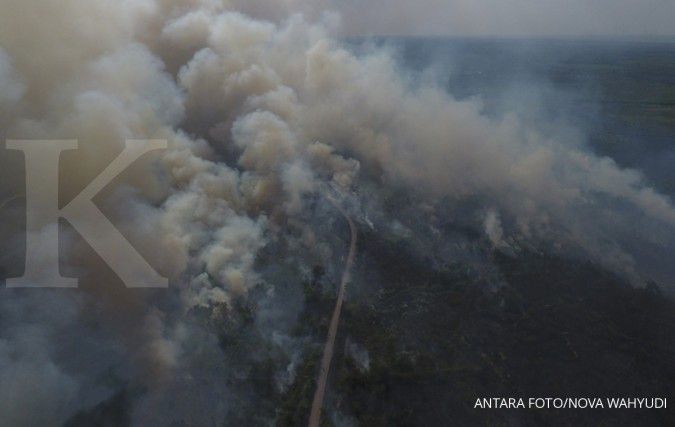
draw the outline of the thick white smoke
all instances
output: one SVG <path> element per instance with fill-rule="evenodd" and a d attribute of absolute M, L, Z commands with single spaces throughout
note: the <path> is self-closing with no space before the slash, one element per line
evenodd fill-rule
<path fill-rule="evenodd" d="M 492 209 L 485 226 L 496 246 L 508 237 L 536 242 L 555 241 L 581 248 L 595 260 L 635 277 L 640 268 L 622 242 L 642 238 L 648 245 L 672 246 L 675 227 L 675 210 L 668 200 L 645 185 L 638 173 L 619 169 L 611 160 L 599 158 L 566 141 L 547 139 L 510 116 L 497 121 L 483 116 L 478 101 L 459 101 L 432 84 L 414 88 L 398 71 L 391 56 L 379 50 L 357 58 L 330 36 L 331 17 L 312 25 L 297 15 L 281 23 L 257 21 L 235 10 L 276 13 L 274 2 L 254 2 L 242 9 L 214 0 L 3 0 L 0 6 L 0 138 L 78 138 L 82 149 L 63 158 L 64 197 L 72 197 L 121 151 L 126 138 L 167 139 L 171 148 L 161 155 L 148 156 L 118 180 L 101 201 L 144 255 L 171 280 L 181 304 L 166 306 L 150 295 L 118 296 L 110 271 L 91 271 L 90 252 L 73 242 L 69 250 L 83 255 L 82 267 L 101 289 L 88 289 L 85 300 L 111 306 L 107 329 L 126 354 L 100 358 L 99 371 L 123 359 L 135 366 L 128 368 L 152 391 L 137 411 L 137 425 L 161 425 L 171 419 L 170 394 L 184 386 L 194 367 L 217 354 L 217 339 L 180 318 L 194 308 L 219 310 L 254 287 L 260 279 L 254 267 L 259 252 L 291 223 L 300 223 L 306 196 L 317 193 L 324 182 L 350 189 L 365 171 L 385 186 L 400 186 L 432 200 L 476 196 Z M 39 404 L 50 421 L 64 421 L 77 407 L 73 403 L 91 388 L 79 377 L 63 372 L 53 354 L 55 319 L 44 318 L 25 331 L 2 326 L 0 348 L 0 408 L 12 426 L 40 423 L 29 403 Z M 0 165 L 5 168 L 0 195 L 12 195 L 24 178 L 16 158 L 2 151 Z M 74 326 L 88 309 L 79 301 L 63 301 L 55 323 Z M 4 228 L 2 236 L 19 235 L 17 215 Z M 26 304 L 47 298 L 37 290 Z M 4 302 L 0 314 L 3 322 L 11 304 Z M 25 322 L 18 317 L 10 317 L 15 326 Z M 43 384 L 35 400 L 34 384 Z M 213 361 L 216 371 L 228 369 Z"/>

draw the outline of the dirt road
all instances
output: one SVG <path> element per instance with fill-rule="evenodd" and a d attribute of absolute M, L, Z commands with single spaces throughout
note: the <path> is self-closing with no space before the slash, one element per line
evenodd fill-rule
<path fill-rule="evenodd" d="M 347 285 L 350 279 L 352 266 L 356 255 L 357 241 L 357 229 L 352 219 L 337 201 L 328 196 L 328 200 L 338 209 L 349 224 L 351 236 L 351 242 L 347 261 L 343 273 L 336 304 L 333 313 L 323 354 L 316 390 L 313 401 L 309 421 L 309 427 L 319 427 L 328 376 L 334 352 L 334 347 L 343 303 Z"/>

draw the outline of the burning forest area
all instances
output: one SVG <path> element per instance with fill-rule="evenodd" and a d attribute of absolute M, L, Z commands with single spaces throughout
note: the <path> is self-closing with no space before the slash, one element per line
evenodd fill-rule
<path fill-rule="evenodd" d="M 675 7 L 651 1 L 642 14 L 629 2 L 546 0 L 532 10 L 519 0 L 474 2 L 422 0 L 417 8 L 405 1 L 269 0 L 1 0 L 0 21 L 0 427 L 65 426 L 368 426 L 671 425 L 675 420 L 665 409 L 675 386 L 675 59 Z"/>

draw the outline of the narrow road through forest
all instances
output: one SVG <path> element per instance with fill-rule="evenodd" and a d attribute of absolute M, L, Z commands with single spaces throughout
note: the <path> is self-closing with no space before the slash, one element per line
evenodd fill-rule
<path fill-rule="evenodd" d="M 319 427 L 320 423 L 327 381 L 333 356 L 336 337 L 343 303 L 347 285 L 351 276 L 351 272 L 356 255 L 357 243 L 357 229 L 354 222 L 348 214 L 340 204 L 330 196 L 326 196 L 330 203 L 338 209 L 349 225 L 351 236 L 351 240 L 349 252 L 346 264 L 343 272 L 337 300 L 333 313 L 324 350 L 317 382 L 317 386 L 312 405 L 309 421 L 309 427 Z"/>

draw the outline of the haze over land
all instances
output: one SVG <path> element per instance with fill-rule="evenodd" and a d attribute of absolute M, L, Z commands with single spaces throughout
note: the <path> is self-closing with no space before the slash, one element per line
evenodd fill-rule
<path fill-rule="evenodd" d="M 242 6 L 255 15 L 268 18 L 278 18 L 287 14 L 300 11 L 316 16 L 327 10 L 336 11 L 342 18 L 344 35 L 390 35 L 528 37 L 569 37 L 573 38 L 596 37 L 675 37 L 675 26 L 672 21 L 675 14 L 675 3 L 668 0 L 648 0 L 644 1 L 620 0 L 422 0 L 415 1 L 397 0 L 283 0 L 275 3 L 272 7 L 264 0 L 240 1 Z"/>

